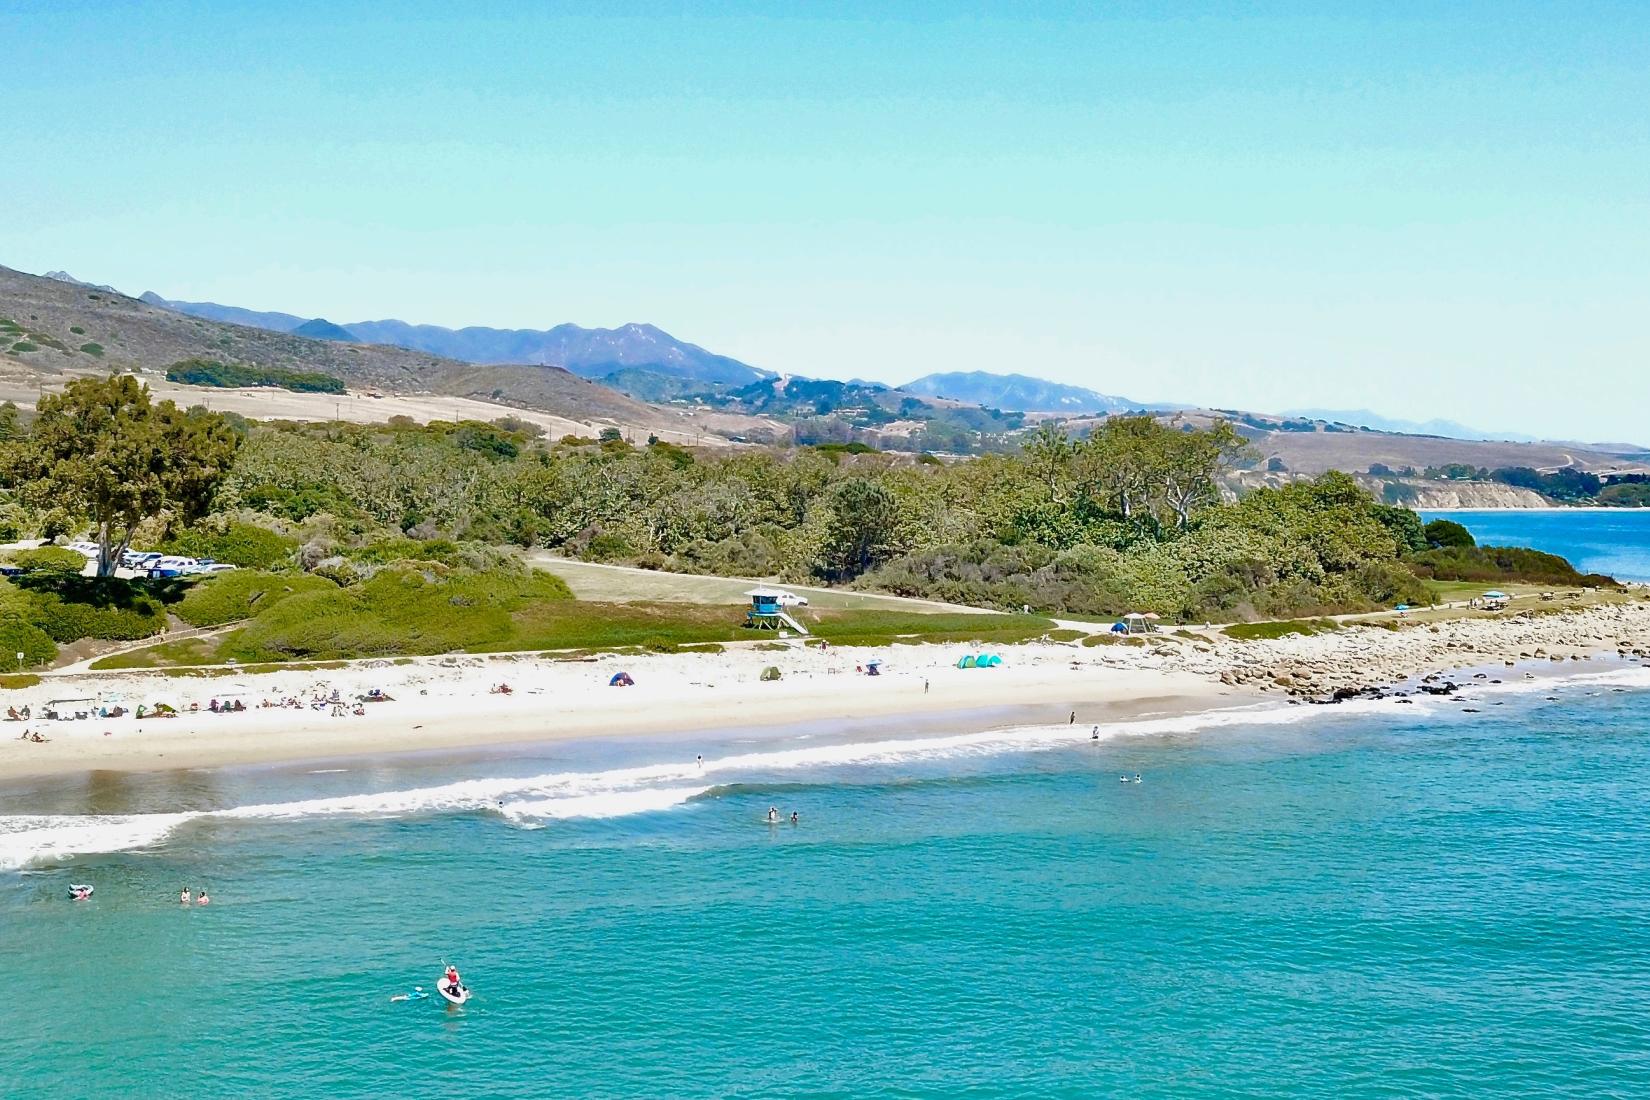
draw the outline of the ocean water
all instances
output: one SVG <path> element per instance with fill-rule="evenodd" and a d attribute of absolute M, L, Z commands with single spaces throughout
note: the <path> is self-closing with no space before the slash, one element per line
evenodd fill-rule
<path fill-rule="evenodd" d="M 1473 681 L 1468 699 L 1289 707 L 1107 730 L 1097 743 L 1080 726 L 955 736 L 929 730 L 877 737 L 825 728 L 763 737 L 558 745 L 527 755 L 427 756 L 386 763 L 83 777 L 0 790 L 0 967 L 14 983 L 0 1030 L 7 1097 L 472 1095 L 477 1096 L 1650 1096 L 1650 668 L 1593 662 L 1571 679 Z M 436 978 L 443 960 L 459 964 L 476 993 L 463 1011 L 388 997 Z M 206 885 L 215 904 L 183 910 L 177 890 Z M 92 902 L 68 902 L 68 882 L 95 883 Z M 770 804 L 801 822 L 766 825 Z"/>
<path fill-rule="evenodd" d="M 1563 556 L 1583 572 L 1599 572 L 1627 581 L 1650 582 L 1650 509 L 1513 509 L 1493 511 L 1422 512 L 1423 520 L 1450 519 L 1465 525 L 1481 544 L 1530 547 Z"/>

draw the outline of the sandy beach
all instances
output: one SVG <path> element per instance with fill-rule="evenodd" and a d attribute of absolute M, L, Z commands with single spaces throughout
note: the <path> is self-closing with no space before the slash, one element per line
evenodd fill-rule
<path fill-rule="evenodd" d="M 222 766 L 522 744 L 567 739 L 786 727 L 809 722 L 865 721 L 946 726 L 956 731 L 1077 722 L 1100 725 L 1284 700 L 1313 701 L 1433 674 L 1496 663 L 1582 661 L 1598 654 L 1650 660 L 1650 603 L 1642 601 L 1569 612 L 1403 624 L 1397 629 L 1356 625 L 1331 634 L 1238 642 L 1217 633 L 1154 637 L 1145 645 L 1032 644 L 1004 649 L 1001 668 L 956 669 L 958 657 L 976 650 L 960 645 L 771 652 L 736 646 L 724 652 L 563 660 L 533 656 L 445 657 L 255 674 L 225 670 L 213 676 L 169 676 L 154 672 L 85 673 L 47 676 L 35 687 L 4 692 L 4 706 L 31 709 L 30 721 L 0 723 L 0 779 L 90 771 Z M 48 705 L 67 714 L 158 703 L 177 707 L 177 717 L 42 719 Z M 211 713 L 212 700 L 240 702 L 245 711 Z M 391 699 L 357 706 L 356 699 L 376 689 Z M 620 670 L 635 677 L 632 687 L 608 686 Z M 770 664 L 784 673 L 778 682 L 760 680 Z M 47 743 L 20 740 L 23 730 L 41 732 Z M 872 661 L 881 661 L 881 676 L 859 672 Z"/>
<path fill-rule="evenodd" d="M 55 706 L 60 711 L 165 702 L 182 712 L 176 717 L 6 722 L 0 726 L 0 779 L 98 769 L 125 770 L 232 765 L 588 738 L 785 726 L 806 722 L 914 718 L 976 728 L 1066 722 L 1073 711 L 1092 724 L 1252 703 L 1253 693 L 1227 687 L 1202 675 L 1154 667 L 1112 667 L 1068 646 L 1041 645 L 1010 648 L 1004 667 L 977 671 L 954 668 L 962 646 L 902 647 L 889 651 L 848 649 L 613 657 L 576 662 L 520 657 L 425 658 L 408 663 L 362 662 L 340 669 L 199 677 L 169 677 L 154 673 L 89 674 L 49 678 L 34 688 L 6 693 L 5 706 L 30 706 L 36 720 L 50 700 L 80 700 Z M 243 702 L 245 712 L 211 713 L 213 700 Z M 784 670 L 783 680 L 763 683 L 760 672 L 771 664 Z M 392 699 L 356 706 L 356 698 L 376 689 Z M 43 745 L 17 739 L 24 728 L 43 732 Z M 634 676 L 632 687 L 608 686 L 620 670 Z M 339 715 L 331 704 L 314 706 L 336 693 L 348 703 Z M 854 671 L 873 659 L 883 662 L 876 677 Z M 298 708 L 262 704 L 297 699 Z"/>

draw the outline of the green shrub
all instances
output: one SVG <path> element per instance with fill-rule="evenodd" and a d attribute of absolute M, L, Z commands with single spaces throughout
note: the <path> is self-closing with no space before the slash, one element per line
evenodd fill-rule
<path fill-rule="evenodd" d="M 102 357 L 105 349 L 102 345 L 96 342 L 87 342 L 78 347 L 81 352 L 97 357 Z"/>
<path fill-rule="evenodd" d="M 11 350 L 16 353 L 23 353 L 36 351 L 40 350 L 39 345 L 35 343 L 25 340 L 20 340 L 13 344 Z"/>
<path fill-rule="evenodd" d="M 540 571 L 436 572 L 407 565 L 385 568 L 364 583 L 348 589 L 332 587 L 294 594 L 274 604 L 225 641 L 220 653 L 246 661 L 344 658 L 512 647 L 519 635 L 514 614 L 536 601 L 570 601 L 571 594 L 562 580 Z"/>
<path fill-rule="evenodd" d="M 19 690 L 36 686 L 42 682 L 41 676 L 30 674 L 14 674 L 0 675 L 0 689 L 9 690 Z M 13 649 L 12 654 L 14 659 L 17 651 Z"/>
<path fill-rule="evenodd" d="M 70 328 L 70 332 L 76 335 L 84 335 L 86 330 L 82 327 L 77 325 L 72 325 Z"/>
<path fill-rule="evenodd" d="M 0 667 L 15 668 L 18 652 L 24 653 L 23 665 L 28 668 L 48 663 L 56 657 L 57 647 L 50 636 L 32 621 L 32 607 L 27 596 L 6 582 L 0 580 Z"/>
<path fill-rule="evenodd" d="M 66 548 L 49 546 L 31 550 L 14 551 L 9 555 L 12 563 L 28 571 L 35 572 L 71 575 L 79 575 L 84 569 L 88 561 L 82 554 Z"/>
<path fill-rule="evenodd" d="M 220 530 L 204 527 L 188 528 L 178 533 L 158 549 L 166 553 L 210 558 L 246 569 L 265 569 L 289 562 L 298 543 L 266 528 L 247 523 L 229 522 Z"/>
<path fill-rule="evenodd" d="M 33 623 L 58 643 L 65 644 L 87 638 L 110 640 L 136 640 L 162 633 L 168 617 L 160 600 L 137 587 L 133 582 L 76 577 L 63 577 L 50 587 L 43 584 L 25 591 L 30 605 L 28 616 Z"/>
<path fill-rule="evenodd" d="M 315 576 L 274 574 L 253 570 L 239 570 L 205 578 L 193 584 L 176 609 L 177 617 L 194 626 L 215 626 L 250 618 L 264 613 L 283 600 L 305 593 L 336 591 L 338 587 L 327 579 Z"/>

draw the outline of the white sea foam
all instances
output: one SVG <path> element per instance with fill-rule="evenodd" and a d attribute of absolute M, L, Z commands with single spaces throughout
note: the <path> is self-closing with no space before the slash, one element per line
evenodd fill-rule
<path fill-rule="evenodd" d="M 507 801 L 499 809 L 509 819 L 530 826 L 546 820 L 577 818 L 595 819 L 619 817 L 674 808 L 712 789 L 708 786 L 683 786 L 596 793 L 543 799 Z"/>
<path fill-rule="evenodd" d="M 0 815 L 0 869 L 15 869 L 29 864 L 65 859 L 77 854 L 130 850 L 146 847 L 159 842 L 181 823 L 201 815 L 195 813 L 169 813 L 95 816 L 43 815 Z"/>
<path fill-rule="evenodd" d="M 1092 740 L 1092 722 L 1051 726 L 1034 726 L 952 735 L 806 745 L 742 752 L 697 762 L 681 761 L 595 771 L 466 780 L 436 786 L 242 806 L 215 811 L 107 816 L 0 816 L 0 868 L 14 868 L 77 854 L 135 849 L 156 844 L 179 826 L 194 819 L 283 820 L 330 816 L 389 817 L 491 811 L 524 828 L 572 818 L 608 818 L 673 809 L 712 789 L 715 783 L 800 769 L 861 766 L 963 758 L 1072 746 Z M 1419 717 L 1459 703 L 1454 697 L 1414 695 L 1406 705 L 1391 699 L 1357 699 L 1335 706 L 1257 704 L 1209 712 L 1099 725 L 1102 738 L 1188 734 L 1235 726 L 1284 726 L 1320 718 L 1383 714 Z M 1570 685 L 1650 687 L 1650 668 L 1620 668 L 1559 678 L 1519 679 L 1496 685 L 1467 680 L 1470 690 L 1547 691 Z"/>

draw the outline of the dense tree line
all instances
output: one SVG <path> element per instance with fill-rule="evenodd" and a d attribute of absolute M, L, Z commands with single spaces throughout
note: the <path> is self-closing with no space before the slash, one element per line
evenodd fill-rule
<path fill-rule="evenodd" d="M 1081 441 L 1042 427 L 1017 452 L 946 464 L 841 448 L 696 452 L 656 441 L 640 448 L 617 438 L 546 442 L 521 423 L 258 424 L 218 415 L 210 432 L 193 420 L 196 444 L 228 447 L 234 458 L 211 483 L 210 514 L 202 517 L 198 494 L 178 489 L 141 517 L 128 508 L 113 523 L 112 550 L 131 535 L 158 545 L 238 548 L 266 567 L 281 544 L 251 537 L 249 528 L 272 529 L 297 549 L 292 560 L 308 569 L 333 568 L 346 584 L 351 572 L 335 562 L 365 546 L 437 539 L 526 547 L 660 568 L 841 583 L 1009 608 L 1105 615 L 1136 608 L 1187 618 L 1295 614 L 1422 600 L 1425 592 L 1401 559 L 1428 546 L 1414 513 L 1380 505 L 1342 474 L 1222 501 L 1221 475 L 1245 454 L 1244 441 L 1223 423 L 1204 431 L 1168 427 L 1147 416 L 1113 418 Z M 13 485 L 44 487 L 40 439 L 13 442 Z M 32 489 L 22 495 L 38 507 L 29 522 L 42 527 L 69 496 L 82 501 L 81 517 L 95 515 L 79 489 L 52 499 Z"/>

